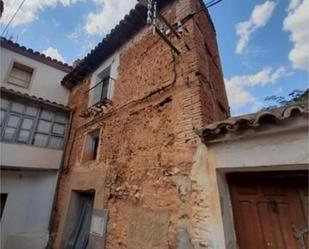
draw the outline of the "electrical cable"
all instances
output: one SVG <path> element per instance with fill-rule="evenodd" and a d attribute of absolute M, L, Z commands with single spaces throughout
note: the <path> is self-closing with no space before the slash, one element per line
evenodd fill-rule
<path fill-rule="evenodd" d="M 216 0 L 218 1 L 214 1 L 207 4 L 206 7 L 207 9 L 221 2 L 223 0 Z"/>
<path fill-rule="evenodd" d="M 23 0 L 20 4 L 11 18 L 5 27 L 1 34 L 2 37 L 3 35 L 6 31 L 16 16 L 19 11 L 23 5 L 25 1 L 26 0 Z"/>

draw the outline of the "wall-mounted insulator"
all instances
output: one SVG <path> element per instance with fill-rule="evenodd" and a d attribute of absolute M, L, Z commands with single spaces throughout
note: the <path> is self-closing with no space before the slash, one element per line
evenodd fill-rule
<path fill-rule="evenodd" d="M 171 30 L 170 29 L 166 29 L 164 33 L 167 37 L 168 36 L 171 34 Z"/>
<path fill-rule="evenodd" d="M 152 17 L 153 17 L 152 23 L 153 29 L 153 34 L 157 33 L 156 32 L 156 26 L 157 10 L 157 3 L 155 0 L 153 3 L 153 13 Z"/>
<path fill-rule="evenodd" d="M 177 32 L 180 34 L 182 34 L 184 31 L 182 24 L 179 20 L 177 23 Z"/>
<path fill-rule="evenodd" d="M 153 20 L 152 19 L 153 23 L 154 25 L 157 17 L 157 3 L 158 2 L 154 1 L 153 6 L 153 16 L 152 14 Z"/>
<path fill-rule="evenodd" d="M 162 22 L 158 23 L 160 24 L 160 28 L 159 28 L 162 33 L 165 33 L 166 25 Z"/>
<path fill-rule="evenodd" d="M 150 25 L 152 24 L 153 14 L 153 0 L 148 0 L 147 11 L 147 24 Z"/>

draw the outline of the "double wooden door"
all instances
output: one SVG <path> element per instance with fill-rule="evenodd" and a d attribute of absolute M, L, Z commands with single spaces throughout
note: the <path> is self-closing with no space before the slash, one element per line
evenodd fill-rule
<path fill-rule="evenodd" d="M 236 232 L 239 249 L 308 249 L 308 172 L 290 172 L 288 173 L 276 173 L 258 174 L 244 173 L 232 174 L 228 176 L 230 188 Z"/>

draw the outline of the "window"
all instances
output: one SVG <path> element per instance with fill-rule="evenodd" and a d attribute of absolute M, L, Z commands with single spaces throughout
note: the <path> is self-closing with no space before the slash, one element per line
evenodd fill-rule
<path fill-rule="evenodd" d="M 1 141 L 15 143 L 30 144 L 42 147 L 46 147 L 56 149 L 62 149 L 64 145 L 65 134 L 66 130 L 68 117 L 67 113 L 56 111 L 52 111 L 30 103 L 23 103 L 6 99 L 1 99 L 1 123 L 0 125 L 1 131 L 0 135 Z"/>
<path fill-rule="evenodd" d="M 109 95 L 110 76 L 111 68 L 110 66 L 97 75 L 97 82 L 94 87 L 93 87 L 89 90 L 90 94 L 90 106 L 92 106 L 102 102 L 107 99 L 108 99 Z"/>
<path fill-rule="evenodd" d="M 8 194 L 6 193 L 1 193 L 1 201 L 0 205 L 1 205 L 0 215 L 0 219 L 1 221 L 2 217 L 5 206 Z"/>
<path fill-rule="evenodd" d="M 99 130 L 97 130 L 88 134 L 87 133 L 84 149 L 83 156 L 83 160 L 84 162 L 87 161 L 95 160 L 97 156 L 97 154 L 99 143 Z"/>
<path fill-rule="evenodd" d="M 8 83 L 16 85 L 21 87 L 28 88 L 30 84 L 34 69 L 16 62 L 14 62 L 8 78 Z"/>

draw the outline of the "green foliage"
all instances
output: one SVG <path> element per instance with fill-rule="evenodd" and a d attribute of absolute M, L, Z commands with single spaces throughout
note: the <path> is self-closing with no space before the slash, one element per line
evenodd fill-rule
<path fill-rule="evenodd" d="M 265 98 L 266 103 L 267 102 L 271 102 L 272 104 L 273 105 L 268 105 L 264 110 L 280 107 L 282 107 L 294 104 L 298 104 L 306 102 L 308 102 L 309 98 L 309 89 L 307 89 L 302 91 L 300 90 L 295 90 L 291 92 L 288 96 L 289 97 L 285 97 L 273 95 Z"/>

